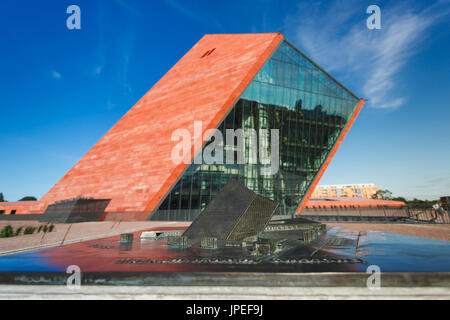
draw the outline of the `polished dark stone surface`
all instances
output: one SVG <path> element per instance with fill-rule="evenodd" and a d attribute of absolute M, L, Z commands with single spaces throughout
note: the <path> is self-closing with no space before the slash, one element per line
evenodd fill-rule
<path fill-rule="evenodd" d="M 258 273 L 271 274 L 288 274 L 318 272 L 365 272 L 370 264 L 379 266 L 382 272 L 450 272 L 450 247 L 448 242 L 379 232 L 358 233 L 334 227 L 319 238 L 307 244 L 291 239 L 287 249 L 270 256 L 254 256 L 248 249 L 240 247 L 230 247 L 215 249 L 203 249 L 192 245 L 184 249 L 167 247 L 167 239 L 153 240 L 139 240 L 140 232 L 135 232 L 133 244 L 120 244 L 120 236 L 116 236 L 30 252 L 19 253 L 0 257 L 0 283 L 14 283 L 18 281 L 34 283 L 38 275 L 41 280 L 52 274 L 59 274 L 59 283 L 64 279 L 67 266 L 78 265 L 82 272 L 91 276 L 93 282 L 98 281 L 98 274 L 105 283 L 111 274 L 120 274 L 125 277 L 132 277 L 135 284 L 141 279 L 148 281 L 149 277 L 166 277 L 164 281 L 174 281 L 179 274 L 190 276 L 195 283 L 195 274 L 208 273 L 210 278 L 217 274 L 219 278 L 230 279 L 222 275 L 237 273 L 249 275 Z M 46 272 L 47 276 L 41 276 L 39 272 Z M 177 280 L 177 284 L 182 285 L 183 280 Z"/>

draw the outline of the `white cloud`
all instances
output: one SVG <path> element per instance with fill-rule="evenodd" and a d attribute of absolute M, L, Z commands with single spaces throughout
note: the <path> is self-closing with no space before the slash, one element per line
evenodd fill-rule
<path fill-rule="evenodd" d="M 52 71 L 52 77 L 56 79 L 61 79 L 61 75 L 60 73 L 56 71 Z"/>
<path fill-rule="evenodd" d="M 96 75 L 102 74 L 101 73 L 103 69 L 103 67 L 101 66 L 97 66 L 94 71 Z"/>
<path fill-rule="evenodd" d="M 366 26 L 366 19 L 370 16 L 365 13 L 367 6 L 357 2 L 336 0 L 330 5 L 329 1 L 326 6 L 319 2 L 300 5 L 297 15 L 286 19 L 287 34 L 293 36 L 293 41 L 302 49 L 327 70 L 344 76 L 343 83 L 349 82 L 351 74 L 353 83 L 359 83 L 358 93 L 368 100 L 368 105 L 378 108 L 397 108 L 406 102 L 407 97 L 401 97 L 396 94 L 396 83 L 400 72 L 410 59 L 420 48 L 422 41 L 426 39 L 430 27 L 438 22 L 441 18 L 449 13 L 449 8 L 440 8 L 440 2 L 419 11 L 415 11 L 404 5 L 398 4 L 394 6 L 380 5 L 381 11 L 381 30 L 369 30 Z"/>
<path fill-rule="evenodd" d="M 116 107 L 118 106 L 116 104 L 112 102 L 108 99 L 107 104 L 106 102 L 106 106 L 107 110 L 111 110 L 115 108 Z"/>
<path fill-rule="evenodd" d="M 177 11 L 181 14 L 197 22 L 202 23 L 212 24 L 217 28 L 220 30 L 224 30 L 220 22 L 214 17 L 210 15 L 208 15 L 204 12 L 197 10 L 192 10 L 187 7 L 180 2 L 176 0 L 165 0 L 165 3 Z"/>

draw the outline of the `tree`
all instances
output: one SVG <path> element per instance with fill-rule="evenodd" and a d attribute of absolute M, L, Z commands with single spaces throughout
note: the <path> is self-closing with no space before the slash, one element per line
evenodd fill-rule
<path fill-rule="evenodd" d="M 398 196 L 400 197 L 395 197 L 390 200 L 397 201 L 401 201 L 406 203 L 408 202 L 404 197 Z"/>
<path fill-rule="evenodd" d="M 4 198 L 3 193 L 0 193 L 0 202 L 6 202 L 6 200 Z"/>
<path fill-rule="evenodd" d="M 408 206 L 414 207 L 429 208 L 438 201 L 436 200 L 423 200 L 415 198 L 414 199 L 407 202 Z"/>
<path fill-rule="evenodd" d="M 36 197 L 32 196 L 26 196 L 24 197 L 17 201 L 36 201 L 37 199 Z"/>
<path fill-rule="evenodd" d="M 374 199 L 379 199 L 388 200 L 392 199 L 392 192 L 386 189 L 384 190 L 379 189 L 372 197 Z"/>

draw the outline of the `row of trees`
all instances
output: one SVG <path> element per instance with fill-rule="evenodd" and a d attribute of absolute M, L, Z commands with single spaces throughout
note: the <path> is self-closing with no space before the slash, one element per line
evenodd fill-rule
<path fill-rule="evenodd" d="M 37 200 L 37 198 L 33 196 L 26 196 L 24 197 L 17 201 L 33 201 Z M 5 200 L 3 193 L 0 193 L 0 202 L 7 202 L 7 200 Z"/>
<path fill-rule="evenodd" d="M 422 200 L 415 198 L 412 200 L 407 200 L 403 197 L 394 197 L 392 196 L 392 192 L 386 189 L 384 190 L 381 189 L 376 192 L 372 197 L 374 199 L 392 200 L 397 201 L 401 201 L 405 202 L 408 206 L 430 206 L 430 207 L 438 201 L 436 200 Z"/>

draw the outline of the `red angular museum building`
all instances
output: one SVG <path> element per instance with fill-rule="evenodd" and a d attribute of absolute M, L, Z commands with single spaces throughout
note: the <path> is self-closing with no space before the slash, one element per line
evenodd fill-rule
<path fill-rule="evenodd" d="M 43 213 L 50 204 L 64 200 L 78 198 L 110 199 L 103 219 L 138 220 L 154 219 L 173 220 L 192 220 L 215 196 L 231 177 L 258 194 L 279 201 L 279 211 L 285 214 L 300 213 L 362 107 L 364 102 L 330 75 L 278 33 L 255 34 L 221 34 L 205 35 L 122 117 L 52 188 L 38 201 L 19 213 Z M 206 134 L 211 128 L 224 132 L 228 129 L 259 132 L 263 129 L 277 129 L 279 133 L 279 170 L 273 175 L 260 174 L 263 164 L 247 162 L 242 164 L 175 163 L 171 156 L 174 147 L 173 134 L 176 129 L 187 129 L 191 138 L 191 160 L 209 143 Z M 194 132 L 194 122 L 202 122 L 202 135 Z"/>

